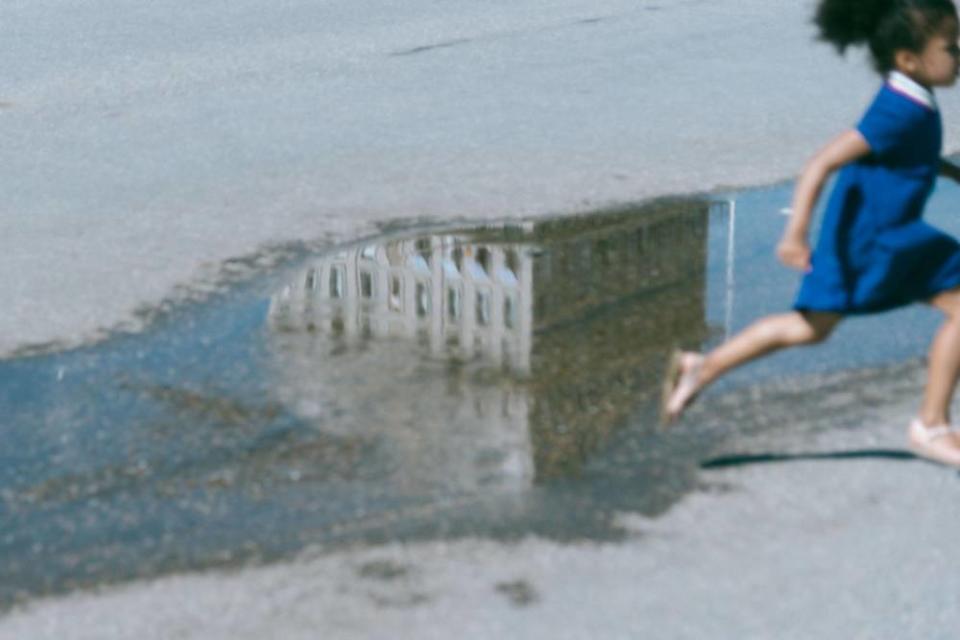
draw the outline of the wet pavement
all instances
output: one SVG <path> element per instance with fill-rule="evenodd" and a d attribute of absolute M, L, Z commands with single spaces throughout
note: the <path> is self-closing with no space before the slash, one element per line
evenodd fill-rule
<path fill-rule="evenodd" d="M 286 557 L 308 546 L 469 535 L 511 539 L 533 534 L 557 540 L 617 540 L 622 534 L 616 514 L 627 511 L 655 517 L 691 491 L 713 489 L 700 468 L 763 461 L 716 457 L 722 437 L 716 429 L 657 430 L 656 403 L 663 360 L 673 346 L 702 347 L 714 343 L 760 314 L 782 309 L 791 299 L 797 275 L 776 266 L 772 254 L 789 198 L 789 184 L 734 194 L 660 200 L 643 206 L 581 217 L 400 230 L 302 257 L 207 300 L 165 312 L 146 331 L 77 350 L 0 362 L 0 522 L 0 607 L 34 596 L 125 579 Z M 890 365 L 921 356 L 938 318 L 927 309 L 916 308 L 851 322 L 828 345 L 772 358 L 729 377 L 715 391 L 722 398 L 749 384 Z M 930 218 L 955 233 L 960 227 L 949 215 L 956 189 L 946 188 L 932 202 Z"/>

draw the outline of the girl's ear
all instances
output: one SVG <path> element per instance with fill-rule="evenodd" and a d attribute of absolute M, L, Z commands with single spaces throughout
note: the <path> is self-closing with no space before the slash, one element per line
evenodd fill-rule
<path fill-rule="evenodd" d="M 919 61 L 917 55 L 912 51 L 905 49 L 899 49 L 894 52 L 894 65 L 897 70 L 909 75 L 917 71 Z"/>

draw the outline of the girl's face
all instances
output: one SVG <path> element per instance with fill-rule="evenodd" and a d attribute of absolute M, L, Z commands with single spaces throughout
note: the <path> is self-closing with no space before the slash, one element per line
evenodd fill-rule
<path fill-rule="evenodd" d="M 911 52 L 901 52 L 908 55 L 897 56 L 897 65 L 898 69 L 919 83 L 928 87 L 941 86 L 951 86 L 956 81 L 960 65 L 960 47 L 958 47 L 958 24 L 956 19 L 950 18 L 945 20 L 939 31 L 929 38 L 923 49 L 919 53 Z"/>

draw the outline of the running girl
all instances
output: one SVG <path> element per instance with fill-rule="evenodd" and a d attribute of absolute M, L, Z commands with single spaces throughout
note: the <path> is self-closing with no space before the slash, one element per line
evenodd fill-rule
<path fill-rule="evenodd" d="M 762 318 L 708 354 L 678 352 L 673 356 L 664 388 L 663 418 L 674 422 L 702 389 L 732 368 L 779 349 L 824 341 L 845 316 L 885 311 L 917 301 L 928 302 L 946 316 L 930 347 L 927 385 L 919 412 L 908 428 L 909 443 L 919 455 L 960 467 L 960 433 L 950 425 L 950 404 L 960 372 L 960 243 L 920 219 L 938 173 L 960 182 L 960 168 L 941 159 L 941 122 L 932 88 L 953 86 L 960 68 L 957 9 L 951 0 L 821 0 L 815 18 L 821 37 L 842 52 L 850 45 L 867 44 L 876 70 L 886 79 L 856 128 L 840 134 L 810 160 L 796 183 L 790 219 L 776 251 L 784 265 L 805 272 L 792 311 Z M 824 182 L 838 169 L 839 174 L 827 205 L 816 249 L 811 256 L 807 230 Z"/>

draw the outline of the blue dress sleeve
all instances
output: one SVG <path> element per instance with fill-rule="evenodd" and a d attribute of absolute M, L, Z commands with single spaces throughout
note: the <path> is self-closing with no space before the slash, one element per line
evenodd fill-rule
<path fill-rule="evenodd" d="M 916 119 L 912 110 L 903 109 L 897 102 L 885 99 L 885 95 L 881 92 L 868 109 L 858 124 L 857 129 L 868 143 L 873 154 L 881 156 L 886 154 L 898 147 L 902 142 L 908 141 Z"/>

